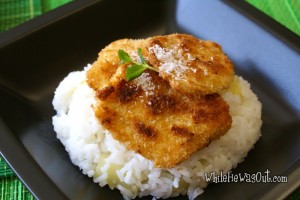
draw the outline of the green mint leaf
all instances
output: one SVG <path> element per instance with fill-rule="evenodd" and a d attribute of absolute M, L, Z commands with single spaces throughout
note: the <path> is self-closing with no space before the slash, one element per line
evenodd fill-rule
<path fill-rule="evenodd" d="M 148 68 L 142 65 L 135 64 L 130 66 L 129 66 L 126 71 L 126 81 L 130 81 L 138 77 L 143 73 L 145 69 L 146 69 Z"/>
<path fill-rule="evenodd" d="M 130 57 L 128 53 L 121 49 L 119 49 L 118 53 L 119 59 L 120 57 L 120 62 L 121 64 L 130 62 L 134 62 L 133 61 Z"/>
<path fill-rule="evenodd" d="M 142 61 L 142 64 L 146 64 L 146 62 L 142 54 L 142 52 L 141 48 L 138 48 L 138 51 L 137 51 L 141 61 Z"/>
<path fill-rule="evenodd" d="M 118 50 L 118 55 L 120 59 L 120 64 L 128 63 L 132 64 L 126 69 L 125 79 L 128 81 L 130 81 L 138 77 L 147 69 L 149 69 L 158 72 L 158 70 L 151 66 L 147 64 L 145 58 L 143 57 L 141 48 L 138 48 L 137 52 L 141 62 L 136 61 L 131 58 L 130 57 L 128 53 L 121 49 Z"/>

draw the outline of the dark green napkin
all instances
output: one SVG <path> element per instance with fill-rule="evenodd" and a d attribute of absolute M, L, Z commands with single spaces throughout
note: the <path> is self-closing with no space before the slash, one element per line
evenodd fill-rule
<path fill-rule="evenodd" d="M 25 187 L 22 183 L 14 174 L 9 167 L 1 157 L 0 158 L 0 199 L 3 200 L 33 200 L 34 198 L 31 194 Z"/>
<path fill-rule="evenodd" d="M 73 0 L 0 0 L 0 31 L 4 31 L 35 17 L 64 4 Z"/>
<path fill-rule="evenodd" d="M 254 6 L 274 19 L 295 33 L 300 36 L 300 0 L 246 0 L 246 1 Z"/>

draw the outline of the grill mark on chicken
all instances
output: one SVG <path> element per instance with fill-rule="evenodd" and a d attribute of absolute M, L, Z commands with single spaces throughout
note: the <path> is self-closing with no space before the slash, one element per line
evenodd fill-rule
<path fill-rule="evenodd" d="M 149 98 L 147 105 L 151 110 L 153 115 L 159 114 L 167 110 L 174 110 L 176 105 L 175 100 L 173 97 L 166 95 L 156 95 L 156 96 Z"/>
<path fill-rule="evenodd" d="M 119 99 L 121 103 L 125 103 L 130 101 L 134 99 L 139 95 L 140 91 L 140 90 L 137 86 L 133 84 L 129 84 L 126 80 L 122 80 L 117 86 Z"/>
<path fill-rule="evenodd" d="M 186 128 L 181 127 L 174 125 L 171 128 L 171 132 L 176 135 L 182 137 L 186 137 L 190 139 L 194 136 L 194 133 L 191 132 Z"/>
<path fill-rule="evenodd" d="M 145 125 L 145 124 L 139 121 L 138 121 L 134 123 L 134 126 L 138 133 L 142 135 L 148 137 L 146 138 L 151 138 L 155 136 L 156 134 L 156 133 L 153 127 Z"/>
<path fill-rule="evenodd" d="M 102 89 L 100 89 L 96 91 L 96 95 L 99 99 L 104 100 L 113 92 L 114 92 L 114 87 L 112 86 L 108 86 Z"/>
<path fill-rule="evenodd" d="M 200 107 L 200 109 L 196 109 L 192 111 L 192 118 L 195 124 L 212 122 L 216 121 L 222 113 L 227 112 L 228 109 L 229 111 L 229 106 L 226 104 L 222 103 L 222 101 L 217 100 L 223 98 L 218 94 L 210 94 L 212 95 L 207 95 L 203 96 L 203 98 L 205 101 L 207 106 L 205 107 Z M 208 109 L 209 107 L 214 109 Z"/>

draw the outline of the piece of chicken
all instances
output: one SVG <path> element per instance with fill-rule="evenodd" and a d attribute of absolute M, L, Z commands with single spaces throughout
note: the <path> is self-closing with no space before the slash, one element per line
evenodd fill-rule
<path fill-rule="evenodd" d="M 141 40 L 131 40 L 127 39 L 119 40 L 110 44 L 99 53 L 98 59 L 87 73 L 87 81 L 90 87 L 96 91 L 97 105 L 94 107 L 96 116 L 103 127 L 110 131 L 113 137 L 125 145 L 128 149 L 132 150 L 153 161 L 156 167 L 166 168 L 170 168 L 175 166 L 187 159 L 195 152 L 205 147 L 213 140 L 218 138 L 226 133 L 231 126 L 231 117 L 229 113 L 229 107 L 219 94 L 215 93 L 206 95 L 195 94 L 191 95 L 171 87 L 169 80 L 165 80 L 156 71 L 146 70 L 140 77 L 128 82 L 125 79 L 125 73 L 129 64 L 120 64 L 120 60 L 118 56 L 118 50 L 121 49 L 129 53 L 130 56 L 138 61 L 137 50 L 140 47 L 144 56 L 148 61 L 150 55 L 148 50 L 149 44 L 151 47 L 150 39 Z"/>
<path fill-rule="evenodd" d="M 173 34 L 171 35 L 150 37 L 147 48 L 150 52 L 148 60 L 150 64 L 158 69 L 161 76 L 170 83 L 171 87 L 185 94 L 210 94 L 218 92 L 229 87 L 233 80 L 234 76 L 234 70 L 233 65 L 226 55 L 222 51 L 221 46 L 214 42 L 200 40 L 192 36 L 184 34 Z"/>

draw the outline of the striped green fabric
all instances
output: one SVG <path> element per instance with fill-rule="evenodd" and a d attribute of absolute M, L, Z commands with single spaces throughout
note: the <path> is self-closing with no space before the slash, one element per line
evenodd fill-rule
<path fill-rule="evenodd" d="M 51 10 L 56 8 L 69 2 L 73 0 L 41 0 L 42 4 L 42 11 L 43 13 Z"/>
<path fill-rule="evenodd" d="M 35 199 L 31 194 L 20 181 L 16 178 L 1 178 L 1 183 L 0 181 L 1 188 L 0 186 L 1 190 L 0 197 L 1 195 L 1 200 L 33 200 Z"/>
<path fill-rule="evenodd" d="M 9 178 L 13 176 L 13 173 L 9 167 L 1 157 L 0 158 L 0 177 L 9 177 Z"/>
<path fill-rule="evenodd" d="M 55 8 L 71 1 L 73 0 L 0 0 L 0 31 L 5 31 L 18 25 L 26 21 L 42 14 Z"/>
<path fill-rule="evenodd" d="M 300 36 L 300 0 L 245 0 L 263 12 L 270 16 L 277 21 Z"/>
<path fill-rule="evenodd" d="M 28 1 L 22 0 L 0 0 L 0 31 L 4 31 L 9 29 L 23 22 L 33 18 L 41 14 L 41 4 L 40 0 L 32 0 Z"/>
<path fill-rule="evenodd" d="M 32 200 L 36 199 L 33 196 L 22 183 L 14 174 L 12 171 L 2 158 L 0 156 L 0 200 Z"/>

